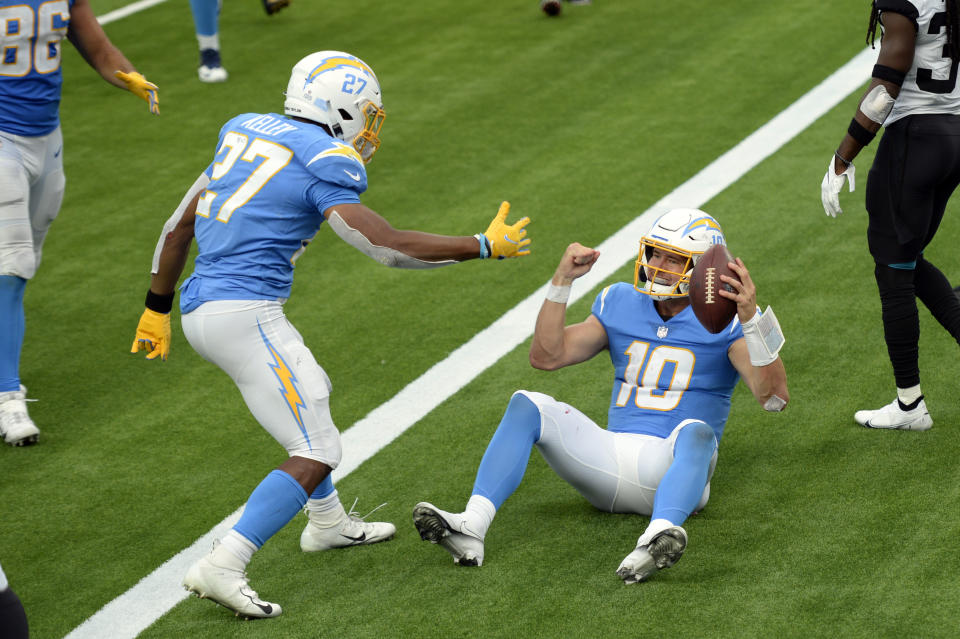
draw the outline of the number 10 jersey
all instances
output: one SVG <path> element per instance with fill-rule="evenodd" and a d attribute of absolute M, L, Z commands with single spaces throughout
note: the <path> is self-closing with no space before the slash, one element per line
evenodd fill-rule
<path fill-rule="evenodd" d="M 722 333 L 710 334 L 698 321 L 689 306 L 674 317 L 664 320 L 659 315 L 650 296 L 636 291 L 632 285 L 620 282 L 603 289 L 593 304 L 592 312 L 607 332 L 609 352 L 615 371 L 607 428 L 611 431 L 643 434 L 667 438 L 679 422 L 688 419 L 702 420 L 712 427 L 719 443 L 729 414 L 731 397 L 740 376 L 729 360 L 728 348 L 744 335 L 736 318 Z"/>

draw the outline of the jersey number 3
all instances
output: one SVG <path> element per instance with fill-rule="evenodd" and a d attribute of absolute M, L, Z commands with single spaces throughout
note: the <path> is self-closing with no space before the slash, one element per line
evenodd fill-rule
<path fill-rule="evenodd" d="M 959 60 L 953 60 L 950 69 L 950 73 L 947 79 L 934 80 L 932 76 L 932 70 L 927 68 L 918 68 L 916 79 L 918 88 L 926 93 L 943 94 L 951 93 L 956 86 Z M 948 22 L 948 14 L 944 12 L 938 12 L 932 17 L 928 31 L 930 35 L 939 33 L 941 29 L 946 29 Z M 942 54 L 943 58 L 951 58 L 948 46 L 944 45 Z"/>
<path fill-rule="evenodd" d="M 216 220 L 227 223 L 235 211 L 244 205 L 266 185 L 268 181 L 289 163 L 294 153 L 290 149 L 270 141 L 259 138 L 249 140 L 248 136 L 230 130 L 225 136 L 217 155 L 221 160 L 214 163 L 211 178 L 212 182 L 222 178 L 233 169 L 239 160 L 244 162 L 235 169 L 250 172 L 246 178 L 220 206 L 216 216 Z M 210 217 L 212 206 L 219 193 L 208 189 L 203 194 L 197 204 L 196 214 L 203 217 Z"/>

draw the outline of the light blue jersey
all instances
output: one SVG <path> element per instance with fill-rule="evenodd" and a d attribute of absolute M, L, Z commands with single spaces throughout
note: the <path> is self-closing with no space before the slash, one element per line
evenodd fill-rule
<path fill-rule="evenodd" d="M 221 129 L 216 156 L 205 172 L 211 179 L 197 206 L 195 233 L 198 249 L 194 271 L 181 288 L 181 309 L 185 314 L 207 301 L 222 300 L 287 299 L 292 286 L 294 263 L 317 232 L 324 219 L 322 212 L 333 205 L 360 202 L 358 195 L 367 189 L 364 163 L 353 147 L 330 136 L 318 125 L 293 120 L 280 115 L 247 113 L 233 118 Z"/>
<path fill-rule="evenodd" d="M 52 132 L 59 124 L 59 107 L 62 83 L 61 60 L 61 41 L 66 36 L 70 21 L 70 9 L 76 0 L 0 0 L 0 131 L 25 136 L 40 136 Z"/>
<path fill-rule="evenodd" d="M 689 306 L 677 315 L 665 321 L 656 311 L 653 299 L 625 282 L 606 287 L 596 298 L 591 311 L 607 332 L 610 356 L 615 369 L 615 377 L 608 417 L 608 430 L 651 435 L 666 438 L 679 423 L 687 419 L 702 420 L 711 426 L 719 443 L 729 414 L 731 395 L 740 376 L 728 358 L 728 348 L 744 334 L 736 318 L 727 330 L 713 335 L 701 326 Z"/>

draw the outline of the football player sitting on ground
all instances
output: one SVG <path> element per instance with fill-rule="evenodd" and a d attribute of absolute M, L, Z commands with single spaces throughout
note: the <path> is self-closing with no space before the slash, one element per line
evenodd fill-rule
<path fill-rule="evenodd" d="M 528 217 L 507 226 L 508 203 L 504 202 L 485 233 L 458 237 L 395 229 L 385 219 L 359 202 L 368 182 L 365 168 L 380 144 L 378 135 L 385 116 L 377 77 L 362 60 L 343 52 L 327 51 L 310 54 L 294 66 L 286 92 L 285 115 L 244 113 L 224 124 L 214 158 L 182 200 L 164 228 L 154 256 L 151 283 L 131 351 L 149 350 L 148 359 L 166 358 L 170 347 L 169 310 L 194 236 L 199 246 L 193 273 L 180 288 L 182 330 L 195 350 L 233 378 L 254 418 L 288 451 L 289 458 L 264 478 L 249 497 L 240 520 L 212 551 L 189 568 L 183 583 L 187 589 L 247 617 L 273 617 L 281 614 L 281 606 L 260 600 L 248 584 L 245 569 L 255 551 L 306 506 L 309 520 L 301 536 L 301 549 L 311 551 L 384 541 L 395 534 L 394 524 L 365 522 L 343 509 L 329 473 L 341 460 L 341 440 L 329 411 L 330 381 L 284 313 L 283 306 L 291 291 L 294 264 L 325 220 L 337 236 L 373 259 L 393 267 L 421 269 L 449 265 L 475 258 L 503 258 L 528 255 L 530 240 L 525 238 Z"/>
<path fill-rule="evenodd" d="M 484 559 L 484 539 L 497 511 L 520 484 L 534 445 L 551 467 L 595 507 L 603 511 L 651 516 L 650 523 L 616 572 L 627 584 L 646 580 L 657 571 L 678 562 L 687 544 L 687 534 L 682 525 L 690 514 L 706 505 L 720 441 L 727 420 L 733 390 L 740 376 L 765 410 L 782 411 L 788 400 L 785 370 L 777 351 L 767 345 L 783 338 L 769 307 L 762 320 L 756 302 L 756 289 L 747 269 L 739 257 L 730 267 L 740 278 L 720 277 L 734 288 L 719 294 L 736 302 L 737 315 L 721 333 L 711 335 L 694 316 L 687 293 L 693 268 L 700 255 L 713 244 L 726 242 L 714 218 L 696 209 L 676 209 L 661 216 L 641 241 L 634 285 L 619 282 L 600 291 L 586 320 L 565 327 L 566 304 L 573 281 L 589 272 L 600 253 L 574 242 L 561 258 L 538 316 L 529 357 L 535 369 L 554 370 L 587 360 L 608 349 L 615 374 L 606 430 L 573 407 L 544 394 L 523 390 L 515 392 L 482 458 L 471 495 L 463 513 L 446 512 L 425 501 L 414 506 L 413 520 L 422 538 L 445 548 L 459 565 L 480 566 Z M 769 331 L 769 342 L 761 338 L 760 330 Z"/>
<path fill-rule="evenodd" d="M 28 280 L 32 279 L 40 265 L 45 238 L 61 207 L 65 189 L 63 141 L 59 118 L 62 83 L 61 52 L 62 40 L 66 36 L 85 60 L 110 84 L 127 90 L 146 101 L 151 112 L 158 115 L 158 87 L 145 79 L 106 36 L 87 0 L 26 0 L 14 2 L 0 1 L 0 48 L 4 52 L 0 70 L 0 436 L 9 445 L 22 446 L 38 442 L 39 430 L 29 416 L 26 406 L 26 389 L 21 383 L 19 366 L 25 331 L 24 294 Z"/>

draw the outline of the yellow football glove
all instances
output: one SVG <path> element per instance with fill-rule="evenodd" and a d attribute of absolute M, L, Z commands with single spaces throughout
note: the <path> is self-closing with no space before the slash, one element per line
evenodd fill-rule
<path fill-rule="evenodd" d="M 141 74 L 135 71 L 127 73 L 117 70 L 114 75 L 125 83 L 126 87 L 130 92 L 143 99 L 147 102 L 151 113 L 159 115 L 159 109 L 158 86 L 150 82 Z"/>
<path fill-rule="evenodd" d="M 509 202 L 504 201 L 495 217 L 484 234 L 490 248 L 490 254 L 482 257 L 493 257 L 499 259 L 529 255 L 530 251 L 529 247 L 531 239 L 525 239 L 526 233 L 525 226 L 531 221 L 528 216 L 511 225 L 505 223 L 510 207 Z"/>
<path fill-rule="evenodd" d="M 147 308 L 141 316 L 136 331 L 136 335 L 131 348 L 131 353 L 136 353 L 142 350 L 149 351 L 145 359 L 150 360 L 159 358 L 166 360 L 170 351 L 171 334 L 170 315 L 157 312 Z"/>

